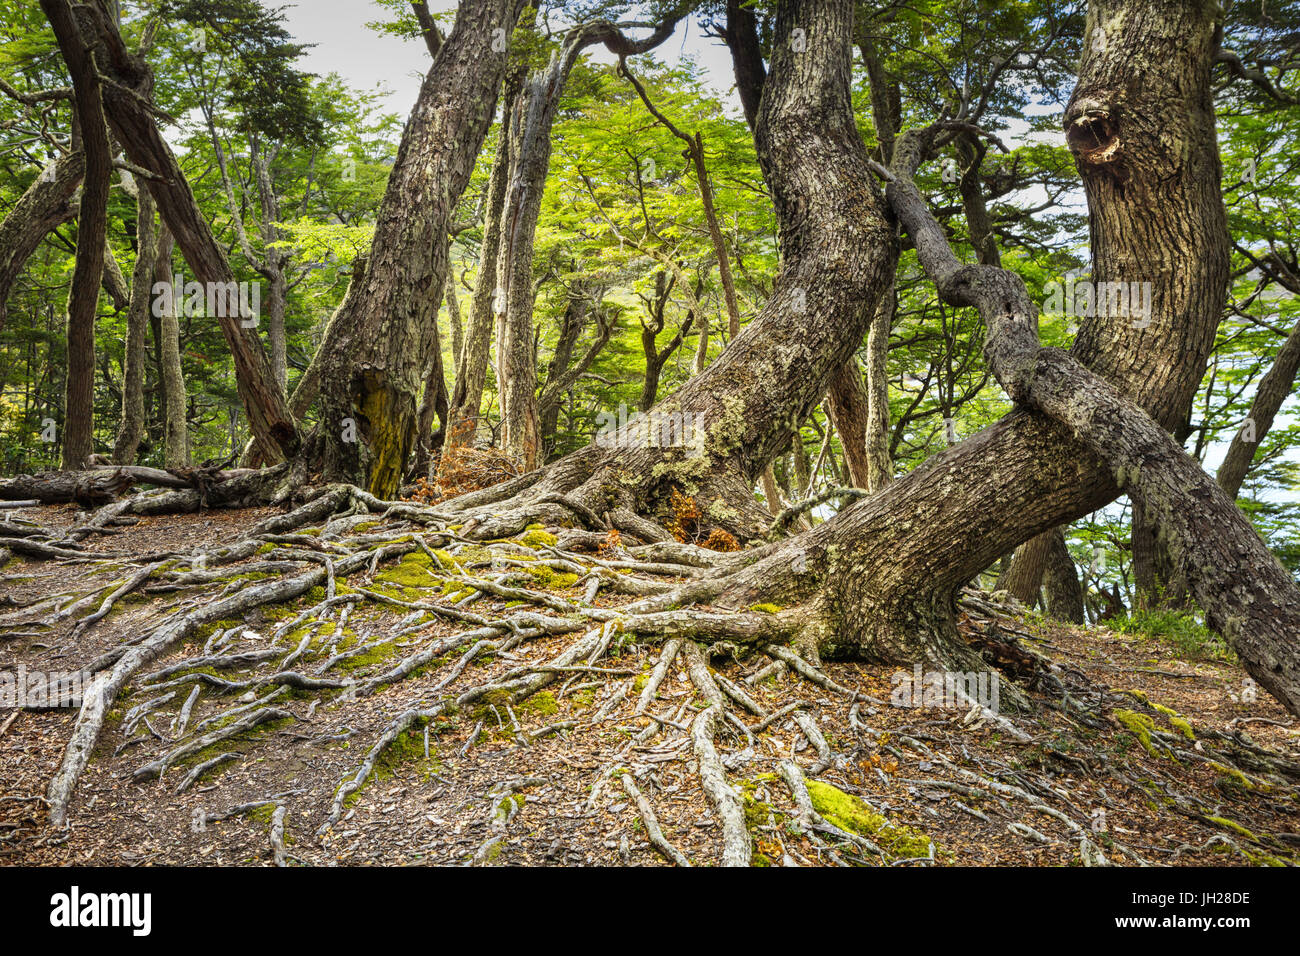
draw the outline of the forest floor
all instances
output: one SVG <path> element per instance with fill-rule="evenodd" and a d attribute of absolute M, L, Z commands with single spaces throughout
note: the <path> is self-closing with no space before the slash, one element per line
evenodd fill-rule
<path fill-rule="evenodd" d="M 564 605 L 614 609 L 634 599 L 609 587 L 592 596 L 573 565 L 632 576 L 616 546 L 597 554 L 564 548 L 564 528 L 539 529 L 489 547 L 445 538 L 454 565 L 424 547 L 378 560 L 339 583 L 333 604 L 320 587 L 291 602 L 267 604 L 173 644 L 132 679 L 117 699 L 69 804 L 68 827 L 48 824 L 44 797 L 78 718 L 76 707 L 0 711 L 0 865 L 265 865 L 282 824 L 281 862 L 291 865 L 658 865 L 669 861 L 651 843 L 634 791 L 644 798 L 667 842 L 697 866 L 717 862 L 723 844 L 717 804 L 703 790 L 691 723 L 707 706 L 682 654 L 671 661 L 647 706 L 638 706 L 663 647 L 621 633 L 588 665 L 550 671 L 552 682 L 523 699 L 489 695 L 459 711 L 415 721 L 377 754 L 374 772 L 344 801 L 335 796 L 398 716 L 439 699 L 443 688 L 495 685 L 561 656 L 574 636 L 513 626 L 487 645 L 468 623 L 420 609 L 431 603 L 497 622 L 521 607 L 507 588 L 521 587 Z M 1149 637 L 1058 625 L 1021 612 L 981 620 L 964 613 L 964 628 L 995 627 L 1051 661 L 1055 680 L 1028 687 L 1028 713 L 890 706 L 898 666 L 822 662 L 822 672 L 857 699 L 785 671 L 747 683 L 767 657 L 711 658 L 710 667 L 752 698 L 715 733 L 727 780 L 741 797 L 757 864 L 1022 865 L 1209 865 L 1295 864 L 1300 853 L 1300 727 L 1269 695 L 1252 696 L 1243 669 L 1226 659 L 1189 660 Z M 157 575 L 92 625 L 76 626 L 146 555 L 218 552 L 274 511 L 264 509 L 149 517 L 82 541 L 85 559 L 12 559 L 0 572 L 0 671 L 68 672 L 144 638 L 171 616 L 273 576 L 240 570 L 322 540 L 410 540 L 410 525 L 391 518 L 341 530 L 309 529 L 221 568 L 221 580 L 196 584 Z M 424 650 L 437 654 L 363 694 L 266 681 L 285 670 L 361 684 Z M 58 532 L 86 517 L 70 505 L 11 512 L 3 518 Z M 777 769 L 789 759 L 805 772 L 819 824 L 812 827 Z M 264 709 L 274 718 L 185 753 L 189 743 Z M 161 778 L 135 779 L 139 769 L 171 752 Z M 491 575 L 502 593 L 492 595 L 457 582 Z M 87 594 L 94 599 L 52 623 L 48 614 Z"/>

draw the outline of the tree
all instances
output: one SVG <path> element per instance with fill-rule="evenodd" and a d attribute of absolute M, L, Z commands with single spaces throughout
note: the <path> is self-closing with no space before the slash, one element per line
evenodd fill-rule
<path fill-rule="evenodd" d="M 69 469 L 81 468 L 93 452 L 93 395 L 95 356 L 95 323 L 103 268 L 107 220 L 107 201 L 111 168 L 110 148 L 104 117 L 101 80 L 94 52 L 84 43 L 68 0 L 42 0 L 42 7 L 59 42 L 60 50 L 72 76 L 77 124 L 85 165 L 80 213 L 78 219 L 77 259 L 68 304 L 68 363 L 64 406 L 63 467 Z"/>

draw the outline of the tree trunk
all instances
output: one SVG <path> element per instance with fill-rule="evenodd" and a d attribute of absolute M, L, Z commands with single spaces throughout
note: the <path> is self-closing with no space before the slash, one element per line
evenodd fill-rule
<path fill-rule="evenodd" d="M 56 227 L 70 221 L 78 212 L 73 197 L 85 173 L 85 154 L 76 149 L 42 172 L 26 191 L 0 225 L 0 329 L 4 325 L 7 299 L 13 283 L 21 273 L 27 261 L 45 236 Z"/>
<path fill-rule="evenodd" d="M 103 100 L 109 123 L 132 163 L 150 172 L 145 181 L 164 220 L 198 281 L 212 288 L 218 311 L 217 320 L 234 358 L 237 386 L 249 426 L 267 460 L 280 460 L 297 452 L 300 441 L 285 396 L 275 378 L 273 367 L 250 320 L 242 314 L 234 275 L 224 250 L 216 241 L 187 180 L 158 129 L 149 105 L 153 81 L 148 63 L 128 51 L 116 27 L 95 4 L 85 8 L 94 20 L 100 71 L 111 81 L 103 86 Z"/>
<path fill-rule="evenodd" d="M 505 450 L 522 461 L 527 471 L 537 467 L 541 446 L 532 314 L 536 290 L 532 278 L 534 241 L 550 159 L 552 128 L 565 84 L 582 50 L 600 41 L 620 56 L 648 52 L 672 34 L 680 14 L 660 24 L 649 38 L 629 42 L 609 24 L 602 22 L 576 27 L 567 33 L 559 51 L 553 54 L 547 66 L 527 80 L 512 115 L 512 144 L 510 179 L 505 198 L 497 273 L 498 278 L 500 335 L 497 353 Z"/>
<path fill-rule="evenodd" d="M 447 271 L 447 235 L 453 211 L 469 179 L 476 156 L 490 124 L 507 59 L 507 51 L 494 49 L 498 29 L 511 33 L 523 0 L 493 0 L 458 7 L 456 22 L 427 75 L 403 137 L 379 213 L 364 284 L 331 321 L 321 348 L 320 392 L 321 422 L 314 439 L 320 444 L 311 457 L 319 460 L 326 479 L 366 484 L 377 497 L 390 498 L 399 488 L 416 434 L 419 394 L 434 338 L 436 316 Z"/>
<path fill-rule="evenodd" d="M 115 442 L 113 460 L 119 464 L 133 464 L 144 432 L 145 407 L 143 391 L 145 356 L 145 341 L 148 327 L 158 243 L 154 220 L 155 207 L 147 188 L 137 188 L 136 262 L 134 267 L 128 311 L 123 372 L 121 420 Z"/>
<path fill-rule="evenodd" d="M 507 78 L 504 115 L 498 135 L 497 150 L 490 173 L 477 279 L 470 305 L 470 314 L 464 345 L 458 357 L 453 390 L 449 403 L 449 415 L 444 442 L 444 448 L 474 445 L 492 345 L 497 281 L 496 274 L 502 215 L 510 166 L 511 141 L 509 117 L 523 81 L 522 69 Z"/>
<path fill-rule="evenodd" d="M 1085 623 L 1084 614 L 1083 594 L 1078 574 L 1062 533 L 1060 529 L 1050 538 L 1051 548 L 1045 560 L 1043 580 L 1047 615 L 1054 620 L 1081 625 Z"/>
<path fill-rule="evenodd" d="M 792 433 L 824 395 L 831 373 L 845 363 L 865 333 L 875 304 L 893 274 L 897 244 L 867 164 L 865 150 L 853 118 L 849 93 L 851 5 L 847 0 L 785 3 L 756 122 L 756 148 L 775 199 L 783 266 L 768 303 L 712 365 L 635 422 L 542 470 L 508 508 L 480 518 L 494 529 L 512 527 L 553 506 L 539 500 L 559 492 L 599 513 L 661 513 L 674 490 L 694 497 L 708 521 L 744 538 L 765 535 L 772 516 L 755 501 L 752 490 L 770 461 L 789 446 Z M 468 497 L 461 506 L 488 505 L 508 492 L 496 490 Z M 685 442 L 663 442 L 664 435 L 687 434 Z"/>
<path fill-rule="evenodd" d="M 1269 370 L 1261 380 L 1245 422 L 1234 437 L 1216 475 L 1216 482 L 1235 500 L 1249 471 L 1260 443 L 1271 427 L 1278 411 L 1291 394 L 1300 366 L 1300 323 L 1297 323 L 1282 346 Z"/>
<path fill-rule="evenodd" d="M 855 358 L 851 358 L 836 371 L 830 383 L 827 406 L 833 424 L 840 437 L 841 445 L 851 484 L 856 488 L 871 489 L 872 471 L 867 449 L 867 435 L 870 422 L 870 401 L 861 371 Z"/>
<path fill-rule="evenodd" d="M 191 465 L 191 453 L 187 425 L 187 399 L 180 353 L 180 333 L 175 304 L 165 297 L 156 306 L 159 316 L 159 345 L 161 390 L 163 397 L 164 460 L 166 468 L 181 468 Z M 154 269 L 155 282 L 171 282 L 171 261 L 175 241 L 164 223 L 160 227 Z"/>
<path fill-rule="evenodd" d="M 85 158 L 85 171 L 80 208 L 75 265 L 68 302 L 67 337 L 67 370 L 65 388 L 62 466 L 66 471 L 81 468 L 93 452 L 93 421 L 95 354 L 95 322 L 104 262 L 107 221 L 107 203 L 111 171 L 111 156 L 104 116 L 101 80 L 94 55 L 83 41 L 69 0 L 41 0 L 41 5 L 52 28 L 73 81 L 76 124 Z"/>

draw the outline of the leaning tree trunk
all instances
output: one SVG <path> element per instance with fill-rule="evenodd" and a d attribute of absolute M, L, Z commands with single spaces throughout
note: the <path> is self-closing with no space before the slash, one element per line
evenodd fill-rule
<path fill-rule="evenodd" d="M 1300 366 L 1300 323 L 1297 323 L 1282 346 L 1269 370 L 1261 380 L 1245 422 L 1234 437 L 1216 475 L 1216 480 L 1221 488 L 1232 497 L 1236 498 L 1252 464 L 1260 443 L 1271 427 L 1276 416 L 1282 405 L 1291 394 Z"/>
<path fill-rule="evenodd" d="M 468 182 L 476 156 L 490 124 L 507 58 L 507 51 L 495 49 L 500 30 L 512 31 L 523 0 L 495 0 L 459 6 L 456 22 L 429 71 L 404 133 L 379 214 L 363 284 L 333 318 L 321 345 L 320 396 L 321 419 L 309 459 L 320 464 L 327 479 L 366 484 L 379 497 L 391 497 L 400 486 L 416 434 L 419 392 L 432 344 L 436 313 L 448 266 L 446 237 L 454 209 Z"/>
<path fill-rule="evenodd" d="M 158 243 L 154 220 L 155 208 L 147 188 L 138 185 L 136 227 L 137 255 L 133 272 L 124 351 L 121 418 L 115 442 L 113 459 L 116 464 L 133 464 L 144 432 L 145 406 L 143 389 L 146 348 L 145 341 L 148 327 Z"/>
<path fill-rule="evenodd" d="M 480 520 L 496 530 L 520 526 L 548 508 L 568 514 L 547 500 L 559 493 L 597 514 L 610 513 L 616 525 L 629 515 L 661 513 L 674 490 L 695 498 L 707 522 L 747 538 L 765 535 L 772 516 L 755 501 L 751 491 L 769 462 L 788 447 L 792 432 L 824 395 L 831 374 L 848 360 L 867 328 L 874 304 L 890 281 L 896 260 L 896 243 L 853 116 L 849 91 L 852 6 L 848 0 L 804 0 L 783 4 L 772 59 L 755 124 L 757 153 L 774 196 L 783 264 L 772 295 L 762 310 L 711 366 L 637 420 L 519 482 L 463 498 L 461 508 L 485 508 Z M 506 508 L 491 509 L 491 504 L 527 485 Z"/>
<path fill-rule="evenodd" d="M 163 218 L 197 280 L 212 289 L 218 310 L 217 320 L 234 360 L 237 388 L 253 435 L 267 460 L 280 460 L 298 451 L 299 437 L 284 394 L 255 329 L 242 314 L 234 274 L 224 249 L 218 244 L 173 153 L 160 134 L 150 105 L 153 77 L 147 62 L 127 49 L 115 23 L 108 19 L 97 4 L 82 6 L 93 24 L 83 32 L 94 40 L 99 69 L 110 80 L 103 87 L 104 108 L 111 126 L 131 162 L 149 173 L 144 179 Z"/>
<path fill-rule="evenodd" d="M 93 451 L 93 429 L 95 322 L 104 263 L 111 156 L 104 115 L 101 81 L 94 54 L 82 40 L 69 0 L 41 0 L 42 9 L 51 25 L 73 81 L 75 117 L 85 158 L 85 171 L 79 217 L 75 266 L 68 301 L 67 352 L 62 453 L 62 467 L 69 470 L 82 468 Z"/>
<path fill-rule="evenodd" d="M 9 292 L 30 256 L 48 233 L 76 216 L 77 206 L 73 197 L 85 174 L 85 155 L 80 149 L 66 155 L 43 171 L 26 191 L 0 225 L 0 329 L 4 324 Z"/>

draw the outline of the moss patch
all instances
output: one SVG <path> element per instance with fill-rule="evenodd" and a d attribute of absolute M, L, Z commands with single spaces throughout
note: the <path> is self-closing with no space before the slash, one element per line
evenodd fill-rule
<path fill-rule="evenodd" d="M 829 784 L 814 780 L 807 780 L 807 787 L 814 809 L 829 822 L 843 830 L 868 838 L 897 858 L 929 857 L 932 846 L 932 840 L 920 831 L 892 823 L 861 800 Z"/>

